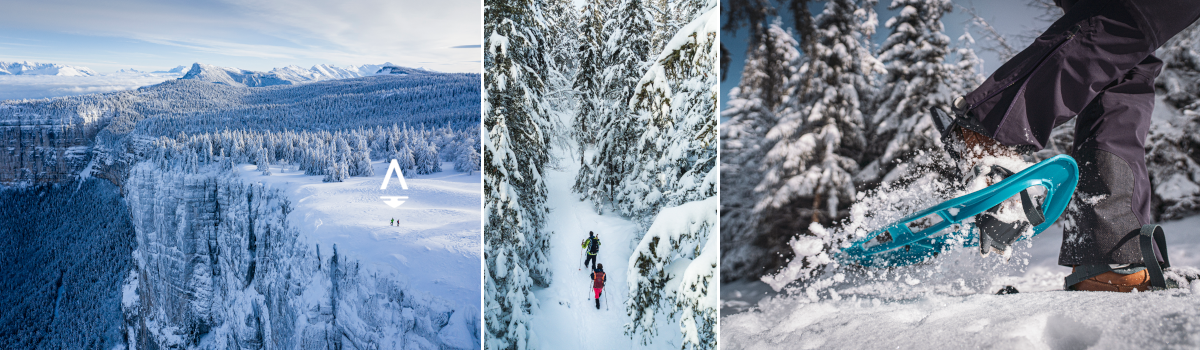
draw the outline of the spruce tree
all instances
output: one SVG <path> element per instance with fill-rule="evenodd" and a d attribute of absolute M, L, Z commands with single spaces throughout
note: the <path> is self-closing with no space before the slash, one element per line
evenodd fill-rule
<path fill-rule="evenodd" d="M 603 30 L 604 18 L 604 13 L 600 8 L 601 4 L 594 2 L 587 2 L 581 11 L 578 31 L 579 35 L 577 51 L 578 63 L 572 87 L 576 93 L 578 104 L 572 127 L 574 137 L 579 145 L 581 163 L 585 170 L 588 165 L 583 159 L 583 155 L 589 147 L 595 143 L 595 134 L 599 128 L 599 116 L 604 106 L 602 90 L 602 72 L 607 63 L 604 57 L 604 45 L 606 41 Z"/>
<path fill-rule="evenodd" d="M 596 143 L 588 160 L 588 173 L 581 172 L 577 177 L 575 188 L 594 203 L 599 211 L 605 203 L 610 203 L 613 209 L 626 210 L 633 205 L 633 199 L 620 192 L 620 182 L 631 170 L 637 156 L 629 146 L 637 143 L 645 128 L 629 108 L 629 101 L 633 95 L 633 90 L 648 65 L 652 49 L 652 17 L 642 0 L 622 0 L 609 16 L 604 24 L 607 41 L 603 49 L 608 63 L 603 72 L 604 78 L 601 85 L 603 102 L 599 117 Z"/>
<path fill-rule="evenodd" d="M 796 88 L 801 77 L 797 68 L 803 63 L 796 39 L 777 22 L 770 24 L 763 23 L 752 30 L 763 32 L 750 38 L 760 38 L 748 46 L 745 63 L 739 85 L 731 90 L 726 110 L 722 111 L 722 117 L 729 118 L 721 126 L 721 164 L 720 168 L 721 208 L 720 232 L 723 241 L 746 243 L 733 245 L 722 245 L 722 276 L 729 278 L 736 276 L 761 275 L 765 266 L 778 266 L 784 263 L 779 260 L 779 253 L 787 249 L 785 242 L 790 237 L 758 235 L 756 214 L 753 209 L 757 202 L 754 189 L 764 177 L 759 167 L 772 144 L 767 143 L 766 134 L 778 121 L 785 96 L 791 96 L 788 89 Z"/>
<path fill-rule="evenodd" d="M 864 1 L 862 8 L 852 0 L 834 0 L 826 3 L 825 11 L 814 20 L 817 29 L 813 44 L 813 56 L 798 69 L 806 76 L 795 91 L 796 97 L 779 115 L 779 122 L 767 132 L 766 142 L 772 144 L 759 168 L 765 175 L 753 191 L 758 200 L 755 206 L 759 234 L 792 237 L 798 232 L 806 232 L 811 222 L 830 223 L 844 216 L 856 193 L 853 177 L 859 170 L 859 161 L 866 147 L 865 122 L 863 114 L 863 101 L 872 91 L 875 74 L 883 72 L 883 68 L 864 44 L 867 36 L 872 33 L 876 22 L 872 8 L 874 1 Z"/>
<path fill-rule="evenodd" d="M 531 0 L 485 0 L 484 45 L 484 178 L 485 226 L 484 259 L 488 277 L 485 281 L 485 342 L 488 349 L 525 349 L 535 347 L 530 341 L 534 336 L 529 329 L 528 316 L 537 301 L 529 290 L 533 286 L 547 286 L 551 280 L 547 265 L 548 232 L 544 231 L 546 186 L 542 176 L 548 156 L 549 137 L 542 128 L 547 115 L 544 101 L 545 44 L 541 41 L 544 36 L 537 20 L 541 4 Z"/>
<path fill-rule="evenodd" d="M 872 142 L 867 156 L 873 158 L 858 177 L 863 181 L 889 180 L 930 173 L 929 167 L 946 163 L 934 161 L 945 154 L 941 150 L 940 134 L 933 121 L 929 108 L 936 107 L 947 111 L 955 98 L 966 93 L 955 81 L 959 70 L 955 64 L 946 62 L 950 51 L 950 39 L 943 32 L 942 15 L 953 8 L 949 0 L 894 0 L 888 8 L 901 11 L 884 24 L 892 32 L 883 42 L 879 59 L 886 66 L 887 74 L 882 84 L 881 101 L 872 118 Z"/>

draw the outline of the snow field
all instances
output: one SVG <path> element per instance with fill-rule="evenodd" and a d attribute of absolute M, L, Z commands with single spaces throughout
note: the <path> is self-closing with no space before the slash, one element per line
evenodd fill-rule
<path fill-rule="evenodd" d="M 1071 270 L 1057 265 L 1062 228 L 1056 225 L 1031 240 L 1018 242 L 1008 263 L 994 254 L 982 258 L 974 247 L 958 248 L 926 264 L 894 269 L 883 275 L 883 270 L 872 270 L 876 275 L 868 278 L 843 267 L 845 282 L 831 284 L 830 288 L 790 287 L 778 294 L 761 282 L 728 284 L 723 287 L 722 346 L 727 349 L 800 348 L 989 348 L 1012 349 L 1116 348 L 1194 348 L 1200 344 L 1200 281 L 1176 290 L 1146 293 L 1094 293 L 1062 291 L 1063 279 Z M 1172 266 L 1183 269 L 1200 265 L 1200 237 L 1192 229 L 1200 224 L 1200 216 L 1164 223 Z M 993 295 L 1005 285 L 1012 285 L 1021 292 L 1013 295 Z"/>
<path fill-rule="evenodd" d="M 271 165 L 271 176 L 262 176 L 255 165 L 243 164 L 238 166 L 240 177 L 249 182 L 261 183 L 271 188 L 280 189 L 289 197 L 294 208 L 289 220 L 311 244 L 319 244 L 323 255 L 330 254 L 335 243 L 339 253 L 358 261 L 375 273 L 392 276 L 413 291 L 469 309 L 480 309 L 481 242 L 480 173 L 467 174 L 449 170 L 428 175 L 404 174 L 409 190 L 402 190 L 396 178 L 392 178 L 386 191 L 378 189 L 387 171 L 388 162 L 373 161 L 375 177 L 348 177 L 344 182 L 324 183 L 321 176 L 307 176 L 291 167 L 281 172 L 279 166 Z M 384 203 L 380 196 L 409 196 L 403 204 L 394 209 Z M 400 226 L 388 226 L 392 217 L 400 221 Z M 453 169 L 452 164 L 445 164 L 442 169 Z"/>

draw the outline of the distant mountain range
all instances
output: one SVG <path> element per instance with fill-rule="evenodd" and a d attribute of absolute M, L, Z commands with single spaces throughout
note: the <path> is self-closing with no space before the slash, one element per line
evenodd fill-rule
<path fill-rule="evenodd" d="M 94 71 L 85 67 L 80 67 L 49 63 L 25 62 L 0 62 L 0 76 L 9 75 L 39 75 L 62 76 L 94 76 L 99 75 Z"/>
<path fill-rule="evenodd" d="M 252 87 L 278 85 L 287 85 L 328 80 L 353 78 L 381 74 L 404 75 L 437 73 L 420 68 L 401 67 L 390 63 L 378 64 L 352 65 L 341 67 L 325 64 L 316 65 L 308 69 L 293 65 L 279 68 L 264 72 L 196 63 L 189 66 L 180 65 L 170 70 L 147 72 L 131 68 L 120 70 L 111 74 L 99 74 L 90 68 L 52 63 L 26 62 L 0 62 L 0 76 L 8 75 L 71 76 L 88 77 L 112 75 L 147 74 L 182 75 L 181 79 L 189 79 L 238 86 Z"/>
<path fill-rule="evenodd" d="M 401 67 L 388 63 L 376 65 L 350 65 L 344 68 L 323 64 L 314 66 L 307 69 L 294 65 L 273 69 L 267 72 L 254 71 L 196 63 L 179 79 L 187 79 L 236 86 L 256 87 L 278 85 L 288 85 L 328 80 L 354 78 L 381 74 L 402 75 L 436 73 L 425 69 Z"/>

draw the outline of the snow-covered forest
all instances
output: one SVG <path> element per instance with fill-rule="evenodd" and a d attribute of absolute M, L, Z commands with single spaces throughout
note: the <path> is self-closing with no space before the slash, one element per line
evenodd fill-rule
<path fill-rule="evenodd" d="M 948 250 L 929 262 L 900 268 L 869 269 L 837 264 L 832 256 L 855 229 L 871 231 L 890 221 L 965 192 L 944 177 L 959 170 L 947 158 L 928 111 L 932 106 L 948 111 L 952 100 L 976 87 L 983 79 L 976 50 L 996 50 L 1001 58 L 1011 57 L 1027 38 L 1001 35 L 977 15 L 968 34 L 955 38 L 947 37 L 942 17 L 951 11 L 974 11 L 950 0 L 886 0 L 884 4 L 894 15 L 880 19 L 875 12 L 877 0 L 852 0 L 767 2 L 732 0 L 726 8 L 725 30 L 745 30 L 750 38 L 740 82 L 729 94 L 721 128 L 721 275 L 729 290 L 723 296 L 723 347 L 734 349 L 774 347 L 822 348 L 969 347 L 1065 348 L 1149 346 L 1166 347 L 1195 344 L 1195 333 L 1180 329 L 1125 332 L 1134 319 L 1174 317 L 1182 323 L 1195 322 L 1194 305 L 1199 285 L 1145 296 L 1060 294 L 1069 269 L 1056 265 L 1064 221 L 1031 240 L 1021 242 L 1010 255 L 981 257 L 974 249 Z M 1157 54 L 1166 64 L 1156 83 L 1157 101 L 1146 145 L 1154 220 L 1166 223 L 1175 274 L 1168 275 L 1188 287 L 1183 275 L 1196 272 L 1194 223 L 1200 189 L 1194 135 L 1200 118 L 1200 73 L 1200 26 L 1194 25 L 1164 45 Z M 1055 128 L 1050 146 L 1025 158 L 1031 162 L 1068 152 L 1073 145 L 1074 121 Z M 1030 1 L 1053 21 L 1062 13 L 1051 1 Z M 998 288 L 1017 285 L 1020 296 L 994 296 Z M 1079 323 L 1104 318 L 1122 322 Z M 976 43 L 971 33 L 987 39 Z M 795 19 L 785 26 L 781 17 Z"/>
<path fill-rule="evenodd" d="M 480 166 L 478 74 L 447 74 L 423 71 L 418 74 L 395 74 L 267 87 L 244 87 L 192 79 L 174 80 L 129 91 L 29 101 L 0 102 L 0 128 L 8 137 L 3 169 L 5 250 L 22 254 L 5 256 L 8 276 L 38 270 L 31 278 L 5 278 L 5 300 L 16 306 L 5 310 L 4 343 L 54 347 L 205 348 L 478 348 L 480 323 L 477 277 L 463 287 L 456 277 L 439 277 L 440 284 L 400 274 L 409 264 L 400 254 L 434 255 L 448 274 L 478 276 L 478 173 Z M 442 200 L 457 198 L 465 187 L 468 199 L 444 208 L 417 195 L 424 208 L 409 209 L 439 223 L 406 221 L 422 237 L 441 234 L 439 245 L 423 241 L 419 254 L 399 248 L 396 229 L 386 230 L 387 218 L 367 215 L 368 222 L 349 222 L 338 217 L 361 217 L 357 212 L 325 218 L 327 230 L 381 231 L 355 238 L 331 239 L 306 218 L 326 213 L 302 196 L 338 192 L 377 191 L 378 182 L 353 179 L 375 177 L 389 159 L 397 159 L 417 193 L 437 193 Z M 361 239 L 391 249 L 385 260 L 361 249 Z M 465 176 L 451 182 L 423 178 L 444 172 Z M 298 191 L 287 185 L 295 182 L 333 185 Z M 288 214 L 303 209 L 303 217 Z"/>
<path fill-rule="evenodd" d="M 488 349 L 573 348 L 627 348 L 639 344 L 658 348 L 715 349 L 717 336 L 718 238 L 716 233 L 718 184 L 716 118 L 719 9 L 717 1 L 679 0 L 621 0 L 588 2 L 578 7 L 564 0 L 485 0 L 484 151 L 485 197 L 485 345 Z M 604 294 L 618 309 L 591 310 L 583 288 L 589 274 L 580 266 L 578 244 L 592 230 L 605 243 L 598 257 L 610 277 Z"/>

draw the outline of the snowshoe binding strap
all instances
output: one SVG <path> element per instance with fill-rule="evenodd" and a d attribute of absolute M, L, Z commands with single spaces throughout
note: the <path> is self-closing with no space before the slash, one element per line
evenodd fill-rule
<path fill-rule="evenodd" d="M 1165 239 L 1165 233 L 1161 226 L 1154 224 L 1142 225 L 1139 236 L 1139 241 L 1144 263 L 1150 276 L 1152 289 L 1157 289 L 1178 288 L 1175 281 L 1166 279 L 1162 270 L 1170 266 Z M 1159 265 L 1159 260 L 1157 255 L 1161 255 L 1162 263 Z"/>
<path fill-rule="evenodd" d="M 955 118 L 953 118 L 940 108 L 934 107 L 930 107 L 931 115 L 936 127 L 940 134 L 944 150 L 955 160 L 961 160 L 960 156 L 954 148 L 949 146 L 952 142 L 951 137 L 953 128 L 956 124 Z"/>
<path fill-rule="evenodd" d="M 1041 204 L 1036 204 L 1028 193 L 1028 189 L 1020 190 L 1020 197 L 1023 210 L 1027 221 L 1007 222 L 997 219 L 996 215 L 1003 204 L 999 204 L 980 214 L 975 220 L 980 233 L 980 253 L 986 255 L 991 250 L 1002 252 L 1009 248 L 1029 226 L 1038 226 L 1045 222 L 1045 217 L 1042 212 Z M 1015 174 L 1011 171 L 999 165 L 992 165 L 992 173 L 999 175 L 1003 178 L 1007 178 Z"/>
<path fill-rule="evenodd" d="M 1160 290 L 1180 287 L 1174 280 L 1165 279 L 1164 269 L 1170 266 L 1165 241 L 1165 235 L 1161 226 L 1154 224 L 1142 225 L 1139 234 L 1139 241 L 1143 259 L 1143 264 L 1135 264 L 1128 267 L 1126 271 L 1115 270 L 1108 264 L 1090 265 L 1082 265 L 1075 267 L 1074 272 L 1066 277 L 1064 283 L 1064 290 L 1074 290 L 1073 286 L 1088 279 L 1110 271 L 1114 271 L 1124 274 L 1136 272 L 1145 269 L 1150 277 L 1150 290 Z M 1160 265 L 1158 255 L 1163 259 Z"/>

